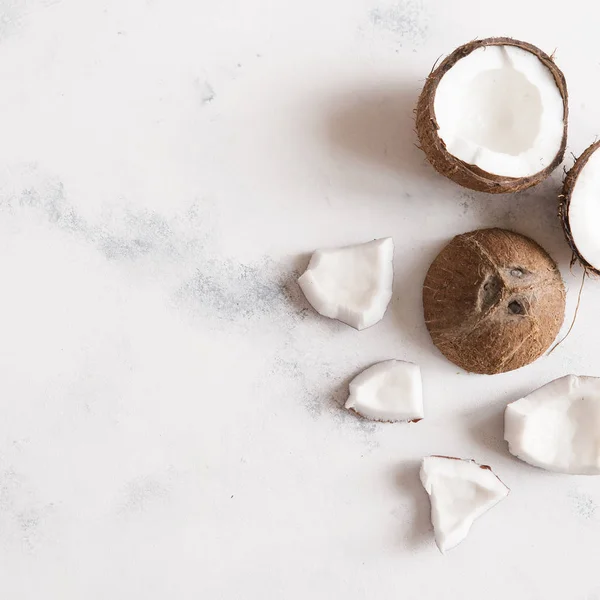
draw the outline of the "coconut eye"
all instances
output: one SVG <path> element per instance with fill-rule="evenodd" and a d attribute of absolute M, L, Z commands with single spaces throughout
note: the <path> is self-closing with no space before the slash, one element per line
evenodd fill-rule
<path fill-rule="evenodd" d="M 485 282 L 480 293 L 481 309 L 485 311 L 487 310 L 497 303 L 500 298 L 502 286 L 502 280 L 496 275 L 491 275 Z"/>
<path fill-rule="evenodd" d="M 512 314 L 519 315 L 525 314 L 525 310 L 523 304 L 516 300 L 512 300 L 508 305 L 508 309 Z"/>
<path fill-rule="evenodd" d="M 524 273 L 522 269 L 518 268 L 514 268 L 510 270 L 511 277 L 512 276 L 518 278 L 519 278 L 523 277 Z"/>

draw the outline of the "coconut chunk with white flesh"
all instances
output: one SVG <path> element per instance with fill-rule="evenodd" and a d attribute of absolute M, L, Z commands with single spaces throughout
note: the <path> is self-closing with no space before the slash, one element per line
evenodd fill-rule
<path fill-rule="evenodd" d="M 350 384 L 350 394 L 345 407 L 354 411 L 365 418 L 377 421 L 388 422 L 421 420 L 424 416 L 421 371 L 418 365 L 408 362 L 397 360 L 389 360 L 371 366 L 354 378 Z"/>
<path fill-rule="evenodd" d="M 508 38 L 489 38 L 468 43 L 452 52 L 428 77 L 417 105 L 416 127 L 423 151 L 436 170 L 462 186 L 490 193 L 515 192 L 540 183 L 562 162 L 566 145 L 568 106 L 568 95 L 564 76 L 552 58 L 531 44 Z"/>
<path fill-rule="evenodd" d="M 596 475 L 600 474 L 600 378 L 569 375 L 550 382 L 527 396 L 508 405 L 505 412 L 505 439 L 508 443 L 510 452 L 527 463 L 547 470 L 569 474 Z"/>
<path fill-rule="evenodd" d="M 583 154 L 579 157 L 565 179 L 560 210 L 563 226 L 567 239 L 579 261 L 588 269 L 600 275 L 600 237 L 597 232 L 596 224 L 600 222 L 600 151 L 600 142 L 596 142 L 586 149 Z"/>
<path fill-rule="evenodd" d="M 306 270 L 297 281 L 310 304 L 323 316 L 339 320 L 359 330 L 372 326 L 382 319 L 392 296 L 394 244 L 392 238 L 383 238 L 366 243 L 333 249 L 322 249 L 315 251 Z"/>
<path fill-rule="evenodd" d="M 466 538 L 474 521 L 494 506 L 509 494 L 509 490 L 487 465 L 481 465 L 472 460 L 438 456 L 431 456 L 423 459 L 420 474 L 421 481 L 431 500 L 431 518 L 434 530 L 436 544 L 442 553 L 452 549 Z"/>

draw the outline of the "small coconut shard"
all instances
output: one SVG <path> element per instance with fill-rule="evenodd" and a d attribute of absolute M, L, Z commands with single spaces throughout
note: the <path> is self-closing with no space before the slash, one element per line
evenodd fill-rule
<path fill-rule="evenodd" d="M 600 378 L 569 375 L 551 382 L 523 398 L 508 405 L 505 412 L 505 439 L 508 443 L 510 452 L 527 463 L 547 470 L 569 474 L 600 475 Z"/>
<path fill-rule="evenodd" d="M 392 296 L 394 244 L 391 238 L 385 238 L 362 244 L 334 249 L 317 250 L 313 255 L 307 269 L 298 282 L 307 299 L 317 312 L 324 316 L 339 320 L 359 330 L 372 326 L 382 319 Z"/>
<path fill-rule="evenodd" d="M 421 481 L 431 500 L 431 518 L 434 530 L 436 544 L 442 553 L 452 549 L 466 538 L 474 521 L 494 506 L 508 495 L 509 490 L 487 465 L 480 465 L 474 461 L 440 456 L 431 456 L 423 459 L 420 474 Z"/>
<path fill-rule="evenodd" d="M 458 48 L 443 61 L 428 77 L 419 99 L 416 112 L 416 127 L 421 147 L 436 170 L 460 185 L 474 190 L 491 193 L 517 192 L 540 183 L 562 162 L 567 141 L 568 98 L 565 78 L 550 56 L 531 44 L 503 37 L 474 41 Z"/>
<path fill-rule="evenodd" d="M 534 361 L 546 351 L 556 337 L 563 322 L 565 307 L 565 290 L 558 268 L 550 256 L 534 241 L 522 235 L 506 230 L 494 228 L 478 230 L 457 236 L 443 249 L 430 266 L 423 287 L 423 301 L 425 321 L 433 342 L 450 361 L 470 372 L 486 374 L 497 374 L 520 368 Z"/>
<path fill-rule="evenodd" d="M 600 276 L 600 238 L 596 230 L 596 224 L 600 222 L 600 152 L 596 152 L 600 147 L 600 141 L 589 146 L 577 160 L 566 176 L 560 201 L 559 213 L 566 238 L 573 251 L 575 258 L 588 270 Z"/>
<path fill-rule="evenodd" d="M 345 407 L 354 411 L 363 417 L 371 420 L 387 422 L 406 421 L 419 421 L 424 417 L 421 373 L 419 365 L 403 361 L 395 360 L 390 360 L 373 365 L 354 378 L 350 384 L 350 394 Z"/>

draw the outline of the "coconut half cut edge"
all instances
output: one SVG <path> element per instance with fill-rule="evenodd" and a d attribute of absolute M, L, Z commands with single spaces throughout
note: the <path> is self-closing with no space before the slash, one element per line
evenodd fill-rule
<path fill-rule="evenodd" d="M 436 170 L 464 187 L 490 193 L 502 193 L 519 191 L 537 184 L 547 177 L 562 161 L 566 147 L 568 108 L 568 95 L 564 76 L 551 57 L 531 44 L 507 38 L 490 38 L 469 43 L 456 49 L 428 77 L 417 104 L 416 126 L 422 149 Z"/>
<path fill-rule="evenodd" d="M 587 148 L 577 160 L 565 178 L 562 194 L 560 198 L 560 208 L 559 212 L 566 238 L 573 251 L 575 258 L 588 270 L 600 276 L 600 237 L 597 232 L 596 227 L 600 220 L 600 152 L 596 152 L 600 147 L 600 142 L 596 142 Z"/>

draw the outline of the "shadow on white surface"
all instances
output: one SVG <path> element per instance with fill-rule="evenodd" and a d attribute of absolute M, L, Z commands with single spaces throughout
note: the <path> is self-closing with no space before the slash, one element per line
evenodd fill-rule
<path fill-rule="evenodd" d="M 413 82 L 405 85 L 357 88 L 343 92 L 331 101 L 331 107 L 327 116 L 327 128 L 330 142 L 336 147 L 363 162 L 380 166 L 400 174 L 414 175 L 415 171 L 437 176 L 426 163 L 424 153 L 417 147 L 418 141 L 415 129 L 414 111 L 420 91 Z"/>
<path fill-rule="evenodd" d="M 431 542 L 433 538 L 433 529 L 430 516 L 431 511 L 429 498 L 421 483 L 419 474 L 421 461 L 417 460 L 409 460 L 394 469 L 395 481 L 402 494 L 408 498 L 411 505 L 405 523 L 405 528 L 401 535 L 401 542 L 403 547 L 413 550 Z"/>
<path fill-rule="evenodd" d="M 291 269 L 288 276 L 284 278 L 282 285 L 283 294 L 296 313 L 303 319 L 312 312 L 314 315 L 319 316 L 307 301 L 297 282 L 299 277 L 306 269 L 311 257 L 311 253 L 302 253 L 292 259 Z"/>
<path fill-rule="evenodd" d="M 481 415 L 474 415 L 470 419 L 469 432 L 473 440 L 487 451 L 499 454 L 506 458 L 511 456 L 508 451 L 507 445 L 504 439 L 504 411 L 507 404 L 498 404 L 493 406 L 488 405 L 482 408 Z"/>
<path fill-rule="evenodd" d="M 441 356 L 441 352 L 435 347 L 427 330 L 424 319 L 422 299 L 422 289 L 425 278 L 430 265 L 446 243 L 445 239 L 440 243 L 421 245 L 417 252 L 412 253 L 399 264 L 395 264 L 394 283 L 394 295 L 388 309 L 395 326 L 399 328 L 403 340 L 408 341 L 422 352 L 429 353 L 434 352 Z"/>
<path fill-rule="evenodd" d="M 376 363 L 372 363 L 355 370 L 349 375 L 332 387 L 331 391 L 328 395 L 331 404 L 331 408 L 335 411 L 339 411 L 342 415 L 351 417 L 352 419 L 356 419 L 359 424 L 367 426 L 371 429 L 375 427 L 376 422 L 368 420 L 352 410 L 345 409 L 345 404 L 349 396 L 349 386 L 352 380 L 365 370 Z"/>

